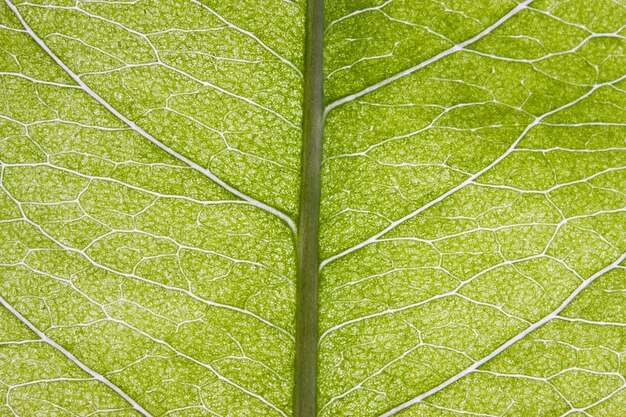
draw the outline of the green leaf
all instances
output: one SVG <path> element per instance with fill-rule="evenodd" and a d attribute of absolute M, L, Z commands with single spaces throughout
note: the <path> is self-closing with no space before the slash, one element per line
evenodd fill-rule
<path fill-rule="evenodd" d="M 626 6 L 622 0 L 503 0 L 499 1 L 431 0 L 325 0 L 323 22 L 318 1 L 144 0 L 131 1 L 4 0 L 0 10 L 0 416 L 293 416 L 454 417 L 469 416 L 616 417 L 626 413 L 626 227 Z"/>

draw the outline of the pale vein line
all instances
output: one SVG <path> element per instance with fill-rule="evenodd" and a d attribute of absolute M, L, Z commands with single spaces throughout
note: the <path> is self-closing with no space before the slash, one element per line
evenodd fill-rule
<path fill-rule="evenodd" d="M 236 25 L 231 22 L 211 8 L 207 5 L 197 0 L 189 0 L 193 3 L 196 4 L 205 9 L 215 16 L 219 20 L 226 24 L 229 27 L 251 38 L 257 42 L 264 49 L 284 63 L 293 69 L 302 78 L 303 76 L 302 71 L 295 65 L 289 60 L 285 58 L 279 54 L 266 44 L 258 37 L 254 33 Z"/>
<path fill-rule="evenodd" d="M 608 272 L 618 267 L 626 258 L 626 252 L 608 266 L 597 272 L 584 281 L 564 300 L 562 304 L 542 319 L 530 326 L 507 341 L 486 356 L 471 365 L 442 383 L 428 391 L 398 406 L 379 416 L 380 417 L 389 417 L 413 405 L 438 392 L 467 375 L 473 372 L 478 368 L 529 334 L 555 318 L 571 303 L 573 299 L 598 278 Z"/>
<path fill-rule="evenodd" d="M 494 30 L 525 8 L 532 0 L 525 0 L 507 13 L 494 23 L 473 37 L 461 43 L 455 45 L 426 60 L 421 62 L 417 65 L 402 71 L 394 75 L 368 87 L 360 91 L 337 100 L 326 106 L 325 112 L 326 114 L 335 108 L 343 104 L 354 100 L 391 83 L 424 67 L 425 67 L 445 57 L 461 50 L 491 33 Z"/>
<path fill-rule="evenodd" d="M 327 31 L 333 26 L 338 23 L 342 21 L 350 18 L 357 15 L 371 11 L 376 11 L 381 9 L 389 4 L 394 0 L 386 0 L 385 2 L 376 6 L 356 10 L 350 13 L 332 21 L 328 26 Z"/>
<path fill-rule="evenodd" d="M 117 275 L 137 280 L 172 291 L 184 294 L 191 298 L 208 306 L 230 310 L 253 318 L 282 333 L 293 340 L 293 335 L 283 328 L 260 316 L 251 311 L 228 304 L 220 303 L 209 300 L 199 296 L 189 290 L 169 285 L 142 277 L 134 273 L 126 273 L 99 263 L 93 259 L 86 253 L 84 249 L 75 248 L 65 245 L 43 229 L 40 225 L 36 223 L 27 217 L 22 207 L 25 202 L 20 202 L 12 196 L 0 181 L 0 190 L 4 190 L 9 197 L 18 207 L 22 213 L 23 219 L 16 219 L 22 220 L 30 224 L 37 229 L 45 236 L 57 245 L 64 250 L 76 253 L 84 258 L 95 267 Z M 206 253 L 210 253 L 235 263 L 249 263 L 261 267 L 266 266 L 250 261 L 244 261 L 235 259 L 221 254 L 217 252 L 204 250 L 200 248 L 189 247 L 181 244 L 171 237 L 158 236 L 138 230 L 134 230 L 133 233 L 142 234 L 160 239 L 167 240 L 181 249 Z M 125 231 L 114 230 L 96 238 L 90 245 L 109 235 L 121 233 L 129 233 Z M 44 272 L 34 269 L 39 274 Z M 267 268 L 269 271 L 275 273 L 271 269 Z"/>
<path fill-rule="evenodd" d="M 70 352 L 54 341 L 41 331 L 20 313 L 0 295 L 0 303 L 31 330 L 35 333 L 46 343 L 61 353 L 76 365 L 95 379 L 105 384 L 125 400 L 135 409 L 143 415 L 147 417 L 152 417 L 152 415 L 122 390 L 101 374 L 91 369 L 84 364 Z"/>
<path fill-rule="evenodd" d="M 622 327 L 626 327 L 626 323 L 614 322 L 598 321 L 585 319 L 581 318 L 563 317 L 557 317 L 557 319 L 569 322 L 578 323 L 582 323 L 601 326 L 609 326 Z"/>
<path fill-rule="evenodd" d="M 65 88 L 70 88 L 79 89 L 79 86 L 71 85 L 55 82 L 37 79 L 21 73 L 14 72 L 0 71 L 0 76 L 10 76 L 19 77 L 25 79 L 34 83 L 49 85 Z"/>
<path fill-rule="evenodd" d="M 114 108 L 107 102 L 83 82 L 81 78 L 68 67 L 42 40 L 32 29 L 27 23 L 15 5 L 8 0 L 4 1 L 20 21 L 28 33 L 39 46 L 88 94 L 113 114 L 142 136 L 172 156 L 184 162 L 204 175 L 228 191 L 252 205 L 257 207 L 278 217 L 286 223 L 295 235 L 296 229 L 294 221 L 287 215 L 279 210 L 260 201 L 236 189 L 224 181 L 213 174 L 212 172 L 179 153 L 158 140 Z"/>
<path fill-rule="evenodd" d="M 626 79 L 626 74 L 625 74 L 616 79 L 602 83 L 596 84 L 585 93 L 574 100 L 541 115 L 535 118 L 522 132 L 507 150 L 486 167 L 469 177 L 464 181 L 438 197 L 428 202 L 412 212 L 393 222 L 388 226 L 379 232 L 367 239 L 339 253 L 325 259 L 320 265 L 320 270 L 329 263 L 337 259 L 345 256 L 363 247 L 373 243 L 380 237 L 429 208 L 445 199 L 459 190 L 474 182 L 476 179 L 494 167 L 514 151 L 519 143 L 527 134 L 531 129 L 540 124 L 546 118 L 574 105 L 587 98 L 597 90 L 602 87 L 611 85 Z"/>
<path fill-rule="evenodd" d="M 147 337 L 155 342 L 166 346 L 178 355 L 204 367 L 214 374 L 217 378 L 253 397 L 258 399 L 265 404 L 276 411 L 284 417 L 286 417 L 285 413 L 260 395 L 245 388 L 225 377 L 215 370 L 212 366 L 181 352 L 177 350 L 165 341 L 154 338 L 147 333 L 121 320 L 111 317 L 107 314 L 109 320 L 120 323 L 129 328 Z M 22 203 L 17 200 L 10 194 L 6 188 L 2 187 L 9 197 L 18 207 L 22 215 L 23 220 L 34 227 L 43 235 L 62 249 L 81 254 L 88 261 L 93 265 L 97 267 L 119 275 L 123 275 L 123 273 L 118 272 L 103 265 L 100 265 L 80 250 L 66 246 L 61 242 L 56 239 L 47 232 L 38 224 L 30 220 L 26 215 L 22 207 Z M 0 175 L 0 180 L 3 178 Z"/>

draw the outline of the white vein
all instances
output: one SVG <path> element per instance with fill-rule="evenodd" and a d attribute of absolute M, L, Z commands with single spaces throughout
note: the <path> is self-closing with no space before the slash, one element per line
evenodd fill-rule
<path fill-rule="evenodd" d="M 236 25 L 229 21 L 224 17 L 219 14 L 207 5 L 197 0 L 190 0 L 191 2 L 200 6 L 208 11 L 225 24 L 229 27 L 241 33 L 246 35 L 256 41 L 259 45 L 277 58 L 282 62 L 286 64 L 299 74 L 300 77 L 303 77 L 302 71 L 298 68 L 290 61 L 283 57 L 266 44 L 259 38 L 253 33 Z"/>
<path fill-rule="evenodd" d="M 254 392 L 247 389 L 219 373 L 214 367 L 175 349 L 172 345 L 165 341 L 158 339 L 130 324 L 121 320 L 112 317 L 107 314 L 107 319 L 114 322 L 121 324 L 159 344 L 165 346 L 179 356 L 198 364 L 202 366 L 211 372 L 219 379 L 229 384 L 250 396 L 254 397 L 276 411 L 284 417 L 287 415 L 276 406 L 262 396 Z M 65 250 L 80 254 L 95 267 L 117 274 L 140 279 L 144 281 L 150 281 L 141 278 L 133 274 L 126 274 L 107 267 L 98 263 L 89 257 L 84 251 L 70 247 L 64 244 L 44 230 L 41 226 L 29 219 L 26 215 L 22 207 L 22 203 L 17 200 L 4 188 L 4 190 L 12 201 L 17 205 L 22 215 L 22 219 L 37 229 L 41 234 L 49 239 L 59 247 Z M 85 294 L 81 292 L 82 295 L 89 299 Z M 173 286 L 172 289 L 177 289 Z"/>
<path fill-rule="evenodd" d="M 428 59 L 421 62 L 417 65 L 413 66 L 364 89 L 335 101 L 326 106 L 325 111 L 326 114 L 335 108 L 365 95 L 423 68 L 448 56 L 463 49 L 469 45 L 481 39 L 489 34 L 511 18 L 525 8 L 533 0 L 525 0 L 495 22 L 491 25 L 473 37 L 451 47 Z"/>
<path fill-rule="evenodd" d="M 27 23 L 15 5 L 8 0 L 4 1 L 20 21 L 28 33 L 43 50 L 89 95 L 113 114 L 142 136 L 172 156 L 182 161 L 203 174 L 222 187 L 238 197 L 257 207 L 278 217 L 287 224 L 295 235 L 296 229 L 295 222 L 287 215 L 279 210 L 260 201 L 236 189 L 212 173 L 212 172 L 174 150 L 166 145 L 144 130 L 134 122 L 123 115 L 85 84 L 80 77 L 67 66 L 43 41 L 32 29 Z"/>
<path fill-rule="evenodd" d="M 380 417 L 389 417 L 433 395 L 469 374 L 475 371 L 481 366 L 501 353 L 517 342 L 522 339 L 548 322 L 554 319 L 586 288 L 597 279 L 617 267 L 626 260 L 626 252 L 612 263 L 594 274 L 584 281 L 554 310 L 543 318 L 505 342 L 486 356 L 479 360 L 445 381 L 426 392 L 417 396 L 410 400 L 380 415 Z"/>
<path fill-rule="evenodd" d="M 105 384 L 114 391 L 126 401 L 135 409 L 143 415 L 147 417 L 152 417 L 152 415 L 116 385 L 99 373 L 88 367 L 84 364 L 70 352 L 54 341 L 36 327 L 1 296 L 0 297 L 0 303 L 31 330 L 35 333 L 46 343 L 58 351 L 70 360 L 81 369 L 90 375 L 95 379 Z"/>
<path fill-rule="evenodd" d="M 585 93 L 574 100 L 567 103 L 557 108 L 547 112 L 535 118 L 522 132 L 510 146 L 507 150 L 485 167 L 471 176 L 461 183 L 410 213 L 395 221 L 379 232 L 367 239 L 345 250 L 326 259 L 320 263 L 320 270 L 327 264 L 345 256 L 363 247 L 375 242 L 382 236 L 395 228 L 401 224 L 409 220 L 470 184 L 475 182 L 476 179 L 494 167 L 516 150 L 518 144 L 528 133 L 531 129 L 540 124 L 546 118 L 555 114 L 580 102 L 592 95 L 597 90 L 603 87 L 612 85 L 626 79 L 626 74 L 613 80 L 596 84 Z"/>

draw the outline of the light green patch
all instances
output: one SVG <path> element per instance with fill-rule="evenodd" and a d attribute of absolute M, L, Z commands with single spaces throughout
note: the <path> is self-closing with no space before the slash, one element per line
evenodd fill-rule
<path fill-rule="evenodd" d="M 326 0 L 322 97 L 326 107 L 322 138 L 303 138 L 304 78 L 316 76 L 304 65 L 306 1 L 143 0 L 101 1 L 38 0 L 0 5 L 0 416 L 293 417 L 296 373 L 303 360 L 295 357 L 296 299 L 298 238 L 312 231 L 296 229 L 301 202 L 301 152 L 305 140 L 323 140 L 321 175 L 321 200 L 319 250 L 317 386 L 318 417 L 468 417 L 614 417 L 626 414 L 626 273 L 626 4 L 622 1 Z"/>

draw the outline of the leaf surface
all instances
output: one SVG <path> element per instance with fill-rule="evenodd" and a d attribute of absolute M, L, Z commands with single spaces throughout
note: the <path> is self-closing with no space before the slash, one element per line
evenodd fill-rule
<path fill-rule="evenodd" d="M 409 0 L 324 2 L 324 138 L 307 138 L 302 130 L 305 89 L 306 2 L 283 0 L 274 2 L 193 0 L 83 1 L 51 0 L 6 3 L 0 4 L 0 387 L 1 416 L 293 416 L 297 294 L 298 212 L 302 213 L 300 158 L 305 140 L 323 140 L 319 237 L 319 266 L 317 414 L 321 416 L 617 416 L 626 412 L 626 382 L 621 361 L 626 348 L 626 171 L 626 5 L 621 1 L 435 1 Z"/>

